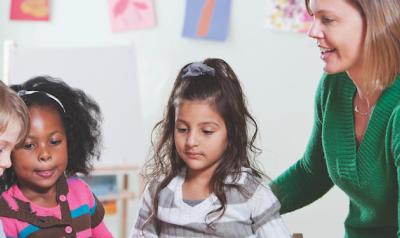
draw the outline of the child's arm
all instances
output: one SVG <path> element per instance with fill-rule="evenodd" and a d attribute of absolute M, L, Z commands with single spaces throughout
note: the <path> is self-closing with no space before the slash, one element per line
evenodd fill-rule
<path fill-rule="evenodd" d="M 5 238 L 6 237 L 4 232 L 1 220 L 0 221 L 0 238 Z"/>
<path fill-rule="evenodd" d="M 132 238 L 143 237 L 149 238 L 152 237 L 158 237 L 155 223 L 153 218 L 151 221 L 147 221 L 151 213 L 152 201 L 150 190 L 148 185 L 146 188 L 143 194 L 142 200 L 137 220 L 135 226 L 133 227 L 131 236 Z"/>
<path fill-rule="evenodd" d="M 79 179 L 78 180 L 74 180 L 76 181 L 82 185 L 84 186 L 79 188 L 83 188 L 82 189 L 81 193 L 83 197 L 86 191 L 86 195 L 87 197 L 88 195 L 88 201 L 90 209 L 90 215 L 91 237 L 94 238 L 112 238 L 113 236 L 110 232 L 105 225 L 103 221 L 105 213 L 103 205 L 93 193 L 90 188 L 86 183 Z M 87 190 L 85 191 L 84 192 L 84 188 Z"/>
<path fill-rule="evenodd" d="M 250 201 L 252 208 L 252 217 L 253 223 L 252 228 L 254 232 L 258 238 L 290 238 L 291 236 L 279 213 L 280 206 L 279 202 L 270 189 L 263 186 L 264 185 L 260 185 Z"/>
<path fill-rule="evenodd" d="M 95 238 L 110 238 L 114 237 L 112 235 L 105 225 L 103 221 L 104 215 L 104 208 L 102 204 L 93 193 L 93 197 L 96 203 L 96 207 L 94 212 L 92 213 L 91 217 L 92 237 Z"/>

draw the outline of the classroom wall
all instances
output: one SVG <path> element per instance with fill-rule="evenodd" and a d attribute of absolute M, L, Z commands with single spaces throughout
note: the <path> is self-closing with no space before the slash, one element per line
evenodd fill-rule
<path fill-rule="evenodd" d="M 61 47 L 79 47 L 125 45 L 134 44 L 137 51 L 138 73 L 145 131 L 143 138 L 150 146 L 150 133 L 154 123 L 161 118 L 164 106 L 174 79 L 181 66 L 189 62 L 201 60 L 207 57 L 220 57 L 230 63 L 242 82 L 250 108 L 258 123 L 261 137 L 257 144 L 264 150 L 259 159 L 269 177 L 274 178 L 298 159 L 304 151 L 311 129 L 313 117 L 313 96 L 322 71 L 316 43 L 303 34 L 273 31 L 265 29 L 264 25 L 266 1 L 272 0 L 257 0 L 247 1 L 232 0 L 231 16 L 228 39 L 224 42 L 206 41 L 195 40 L 181 37 L 186 0 L 154 0 L 157 19 L 157 26 L 149 29 L 120 33 L 111 33 L 107 0 L 52 0 L 50 22 L 38 22 L 8 21 L 10 0 L 1 0 L 0 5 L 0 40 L 15 40 L 20 46 Z M 343 223 L 347 210 L 347 200 L 341 191 L 335 188 L 320 200 L 305 208 L 283 216 L 291 232 L 302 232 L 306 238 L 321 237 L 334 238 L 343 236 Z M 129 224 L 133 223 L 137 208 L 133 205 L 130 211 Z M 107 221 L 112 230 L 117 232 L 118 226 L 116 220 L 111 219 Z M 136 159 L 133 151 L 131 159 Z M 4 70 L 0 68 L 0 76 Z M 0 49 L 1 56 L 4 49 Z"/>

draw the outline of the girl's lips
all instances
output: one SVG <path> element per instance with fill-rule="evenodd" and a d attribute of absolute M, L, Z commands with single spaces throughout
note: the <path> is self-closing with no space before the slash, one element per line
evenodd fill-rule
<path fill-rule="evenodd" d="M 201 155 L 201 153 L 196 153 L 188 152 L 185 154 L 189 157 L 187 158 L 194 159 L 199 159 Z"/>
<path fill-rule="evenodd" d="M 37 173 L 40 177 L 47 178 L 51 177 L 55 172 L 54 169 L 50 169 L 52 170 L 46 170 L 36 171 L 36 175 Z"/>

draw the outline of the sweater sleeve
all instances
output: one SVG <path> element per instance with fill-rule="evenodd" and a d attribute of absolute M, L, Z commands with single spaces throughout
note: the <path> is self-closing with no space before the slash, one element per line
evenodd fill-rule
<path fill-rule="evenodd" d="M 391 136 L 391 140 L 392 152 L 396 168 L 397 174 L 397 184 L 398 188 L 397 193 L 397 205 L 398 203 L 397 210 L 397 218 L 399 218 L 400 216 L 400 182 L 399 184 L 400 178 L 400 107 L 395 110 L 394 115 L 391 122 L 392 127 Z M 397 219 L 398 223 L 397 230 L 397 237 L 399 237 L 400 238 L 400 219 Z"/>
<path fill-rule="evenodd" d="M 279 213 L 280 206 L 279 202 L 270 189 L 263 186 L 264 185 L 259 185 L 257 191 L 249 202 L 252 206 L 252 213 L 251 218 L 253 222 L 252 227 L 253 232 L 255 233 L 257 238 L 290 238 L 291 236 Z"/>
<path fill-rule="evenodd" d="M 153 219 L 149 221 L 147 221 L 150 216 L 152 209 L 152 199 L 150 190 L 151 190 L 149 185 L 147 185 L 145 189 L 143 194 L 138 216 L 136 223 L 133 228 L 131 234 L 131 238 L 145 237 L 147 238 L 158 237 L 157 233 L 156 228 L 155 220 Z"/>
<path fill-rule="evenodd" d="M 95 211 L 93 212 L 92 219 L 92 237 L 95 238 L 112 238 L 113 236 L 109 230 L 107 228 L 103 220 L 105 212 L 102 204 L 94 194 L 91 195 L 93 196 L 95 203 Z"/>
<path fill-rule="evenodd" d="M 324 97 L 327 80 L 327 76 L 324 76 L 320 82 L 315 98 L 314 119 L 312 133 L 303 157 L 273 181 L 271 185 L 275 194 L 281 203 L 281 214 L 295 210 L 307 205 L 318 199 L 328 191 L 333 185 L 333 183 L 329 177 L 323 151 L 322 140 L 323 114 Z"/>
<path fill-rule="evenodd" d="M 4 232 L 1 220 L 0 221 L 0 238 L 5 238 L 6 237 Z"/>
<path fill-rule="evenodd" d="M 86 183 L 81 180 L 80 179 L 81 182 L 84 186 L 88 195 L 88 199 L 89 203 L 91 220 L 91 229 L 92 237 L 95 238 L 109 238 L 113 237 L 111 233 L 107 228 L 103 221 L 105 213 L 103 205 L 99 199 L 94 195 L 90 188 Z"/>

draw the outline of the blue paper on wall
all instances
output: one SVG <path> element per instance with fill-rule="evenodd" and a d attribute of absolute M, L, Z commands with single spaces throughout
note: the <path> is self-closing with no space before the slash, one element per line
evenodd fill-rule
<path fill-rule="evenodd" d="M 201 39 L 224 41 L 226 39 L 228 31 L 229 20 L 231 4 L 231 0 L 187 0 L 186 5 L 186 10 L 184 26 L 183 32 L 183 36 L 192 38 Z"/>

